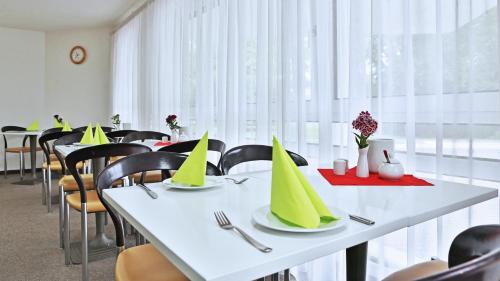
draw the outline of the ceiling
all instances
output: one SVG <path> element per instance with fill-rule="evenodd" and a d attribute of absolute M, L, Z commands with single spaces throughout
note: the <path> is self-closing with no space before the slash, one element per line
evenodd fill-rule
<path fill-rule="evenodd" d="M 140 0 L 0 0 L 0 27 L 9 27 L 23 29 L 42 31 L 51 31 L 71 29 L 88 28 L 110 26 L 114 25 L 121 16 L 142 1 Z"/>

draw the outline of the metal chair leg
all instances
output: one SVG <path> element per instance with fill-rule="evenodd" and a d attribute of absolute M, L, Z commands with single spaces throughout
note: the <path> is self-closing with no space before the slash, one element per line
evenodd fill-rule
<path fill-rule="evenodd" d="M 88 276 L 88 242 L 87 221 L 88 223 L 87 216 L 87 207 L 86 203 L 82 203 L 81 206 L 81 225 L 82 247 L 82 281 L 86 281 L 89 279 Z"/>
<path fill-rule="evenodd" d="M 7 154 L 5 150 L 4 151 L 4 178 L 7 178 Z"/>
<path fill-rule="evenodd" d="M 23 180 L 24 174 L 24 153 L 22 152 L 19 153 L 20 165 L 20 176 L 21 180 Z"/>
<path fill-rule="evenodd" d="M 71 264 L 71 259 L 70 257 L 71 253 L 70 232 L 70 210 L 68 202 L 64 202 L 64 227 L 63 225 L 64 233 L 64 242 L 65 260 L 65 264 L 67 265 Z"/>
<path fill-rule="evenodd" d="M 63 240 L 64 232 L 64 198 L 65 200 L 64 192 L 64 188 L 61 184 L 59 187 L 59 231 L 60 243 L 60 247 L 63 248 L 64 246 L 64 238 Z"/>
<path fill-rule="evenodd" d="M 52 185 L 50 164 L 47 169 L 48 173 L 47 174 L 47 195 L 46 193 L 47 201 L 47 210 L 50 214 L 51 210 L 51 207 L 52 203 L 51 198 L 52 200 L 51 191 L 52 191 L 51 187 Z"/>
<path fill-rule="evenodd" d="M 45 205 L 46 203 L 46 170 L 44 169 L 42 169 L 42 204 Z"/>

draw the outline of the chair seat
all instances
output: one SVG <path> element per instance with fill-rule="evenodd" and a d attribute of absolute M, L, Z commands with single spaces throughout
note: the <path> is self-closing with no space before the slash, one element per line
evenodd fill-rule
<path fill-rule="evenodd" d="M 64 187 L 64 191 L 78 191 L 79 189 L 78 185 L 76 181 L 72 175 L 66 175 L 62 177 L 61 177 L 59 181 L 59 185 Z M 94 189 L 95 187 L 93 181 L 93 174 L 81 174 L 80 176 L 86 189 Z"/>
<path fill-rule="evenodd" d="M 151 244 L 147 244 L 127 249 L 120 253 L 117 259 L 115 269 L 115 280 L 118 281 L 175 281 L 185 281 L 190 280 L 185 276 Z"/>
<path fill-rule="evenodd" d="M 105 212 L 106 210 L 104 206 L 101 202 L 96 191 L 94 190 L 90 190 L 86 192 L 87 196 L 87 213 Z M 66 200 L 71 208 L 72 208 L 76 210 L 81 211 L 81 201 L 80 192 L 76 192 L 66 196 Z"/>
<path fill-rule="evenodd" d="M 58 171 L 58 172 L 62 171 L 62 167 L 60 162 L 58 161 L 51 161 L 50 168 L 51 166 L 51 171 Z M 78 169 L 83 169 L 84 165 L 83 166 L 83 162 L 81 162 L 76 165 L 77 170 Z M 47 162 L 44 162 L 42 165 L 42 169 L 48 169 L 48 165 Z"/>
<path fill-rule="evenodd" d="M 48 156 L 50 156 L 50 160 L 53 161 L 58 161 L 58 159 L 56 155 L 57 154 L 52 153 Z"/>
<path fill-rule="evenodd" d="M 72 175 L 66 175 L 62 177 L 61 177 L 59 181 L 59 185 L 61 186 L 62 185 L 65 192 L 74 191 L 78 191 L 79 189 L 78 185 L 76 181 Z M 93 174 L 80 174 L 80 176 L 86 189 L 88 190 L 95 189 L 95 186 L 93 182 Z M 115 181 L 112 186 L 115 187 L 124 185 L 123 184 L 123 180 L 119 179 L 119 180 Z"/>
<path fill-rule="evenodd" d="M 430 276 L 435 274 L 441 272 L 448 270 L 448 263 L 440 260 L 434 260 L 417 264 L 414 265 L 393 273 L 384 279 L 382 281 L 402 281 L 413 280 L 422 278 Z"/>
<path fill-rule="evenodd" d="M 161 171 L 150 171 L 146 173 L 144 181 L 146 183 L 150 183 L 161 182 L 162 180 L 162 176 Z M 137 183 L 139 182 L 141 177 L 141 173 L 137 173 L 133 175 L 134 182 Z"/>
<path fill-rule="evenodd" d="M 21 153 L 21 152 L 25 153 L 29 153 L 30 151 L 30 147 L 8 147 L 10 148 L 6 148 L 6 152 L 11 153 Z M 38 148 L 37 146 L 36 151 L 40 151 L 42 150 L 39 146 Z"/>

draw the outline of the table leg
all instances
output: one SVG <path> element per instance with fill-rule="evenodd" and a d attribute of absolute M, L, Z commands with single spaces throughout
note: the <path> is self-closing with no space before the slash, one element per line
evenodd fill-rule
<path fill-rule="evenodd" d="M 30 155 L 31 169 L 32 177 L 33 181 L 36 181 L 37 177 L 36 176 L 36 155 L 37 139 L 37 135 L 31 135 L 29 136 L 30 146 Z"/>
<path fill-rule="evenodd" d="M 347 281 L 365 281 L 366 277 L 367 257 L 368 241 L 363 243 L 359 244 L 349 248 L 346 251 L 346 267 Z"/>

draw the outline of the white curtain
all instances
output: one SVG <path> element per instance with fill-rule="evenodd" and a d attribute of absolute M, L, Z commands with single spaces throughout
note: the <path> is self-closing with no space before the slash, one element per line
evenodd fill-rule
<path fill-rule="evenodd" d="M 362 110 L 371 110 L 380 125 L 376 136 L 395 138 L 397 156 L 405 165 L 406 170 L 417 175 L 498 188 L 500 180 L 500 102 L 498 70 L 498 21 L 496 0 L 336 0 L 156 0 L 113 35 L 113 112 L 121 114 L 123 122 L 131 122 L 135 128 L 167 131 L 164 118 L 169 114 L 178 114 L 181 125 L 188 126 L 192 138 L 197 138 L 208 129 L 211 138 L 223 139 L 230 147 L 247 143 L 270 143 L 272 135 L 277 135 L 288 149 L 299 152 L 314 166 L 330 167 L 334 158 L 349 158 L 354 164 L 357 153 L 350 126 L 351 120 Z M 398 269 L 433 256 L 446 259 L 449 245 L 458 232 L 472 225 L 499 222 L 498 198 L 490 201 L 405 230 L 396 232 L 371 242 L 369 246 L 369 278 L 377 280 Z M 344 252 L 293 269 L 299 280 L 345 280 Z"/>

